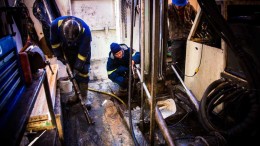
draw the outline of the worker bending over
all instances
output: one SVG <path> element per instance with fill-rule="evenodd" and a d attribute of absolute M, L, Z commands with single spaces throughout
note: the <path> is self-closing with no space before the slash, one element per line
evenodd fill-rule
<path fill-rule="evenodd" d="M 63 54 L 64 53 L 67 59 L 69 65 L 71 69 L 75 75 L 76 82 L 78 83 L 82 97 L 82 99 L 85 104 L 87 108 L 90 108 L 90 102 L 87 98 L 87 94 L 89 78 L 89 74 L 91 54 L 91 44 L 92 38 L 90 29 L 88 25 L 82 20 L 76 17 L 72 16 L 64 16 L 56 18 L 51 25 L 51 29 L 50 40 L 52 48 L 54 54 L 57 58 L 59 60 L 65 64 L 66 60 L 64 59 Z M 77 94 L 68 100 L 68 103 L 75 103 L 78 99 Z"/>

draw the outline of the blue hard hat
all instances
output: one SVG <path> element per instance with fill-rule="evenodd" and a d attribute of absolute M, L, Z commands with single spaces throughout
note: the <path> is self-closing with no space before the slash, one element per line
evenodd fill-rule
<path fill-rule="evenodd" d="M 121 48 L 119 44 L 117 43 L 111 43 L 110 48 L 112 53 L 115 54 L 121 50 Z"/>
<path fill-rule="evenodd" d="M 172 0 L 172 3 L 177 6 L 185 6 L 188 2 L 188 0 Z"/>

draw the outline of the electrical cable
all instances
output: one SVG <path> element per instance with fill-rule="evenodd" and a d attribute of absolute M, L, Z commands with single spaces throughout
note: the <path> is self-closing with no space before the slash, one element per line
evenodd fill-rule
<path fill-rule="evenodd" d="M 122 104 L 126 106 L 125 102 L 117 96 L 114 94 L 102 91 L 97 90 L 90 88 L 87 89 L 90 91 L 91 91 L 100 93 L 108 95 L 113 97 L 120 101 Z"/>
<path fill-rule="evenodd" d="M 202 45 L 201 52 L 199 64 L 197 68 L 196 67 L 195 71 L 193 75 L 187 75 L 180 69 L 178 65 L 176 65 L 177 63 L 174 65 L 177 67 L 181 74 L 187 77 L 194 77 L 198 72 L 201 65 L 202 56 L 203 52 L 203 43 Z M 197 46 L 196 49 L 198 49 Z"/>
<path fill-rule="evenodd" d="M 195 71 L 193 75 L 187 75 L 183 73 L 186 77 L 194 77 L 198 72 L 201 65 L 202 56 L 203 52 L 203 43 L 202 45 L 201 52 L 199 64 L 197 68 L 196 67 Z M 198 49 L 197 46 L 196 49 Z"/>

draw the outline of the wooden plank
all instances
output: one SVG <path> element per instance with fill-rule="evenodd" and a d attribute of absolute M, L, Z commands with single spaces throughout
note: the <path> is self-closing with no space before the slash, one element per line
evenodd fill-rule
<path fill-rule="evenodd" d="M 35 105 L 31 114 L 31 117 L 39 116 L 43 116 L 48 115 L 49 119 L 50 119 L 48 106 L 47 105 L 46 97 L 43 85 L 40 90 L 39 94 L 35 103 Z M 57 77 L 58 69 L 58 64 L 52 64 L 51 67 L 54 73 L 53 74 L 48 66 L 46 66 L 46 70 L 49 84 L 50 92 L 51 93 L 53 108 L 54 106 L 56 94 Z"/>
<path fill-rule="evenodd" d="M 28 131 L 38 131 L 47 130 L 54 129 L 54 125 L 53 127 L 52 122 L 51 120 L 46 120 L 48 121 L 40 121 L 28 123 L 26 129 Z"/>
<path fill-rule="evenodd" d="M 40 121 L 44 121 L 49 119 L 48 116 L 49 115 L 41 115 L 37 116 L 31 116 L 28 122 L 30 123 L 31 122 Z"/>

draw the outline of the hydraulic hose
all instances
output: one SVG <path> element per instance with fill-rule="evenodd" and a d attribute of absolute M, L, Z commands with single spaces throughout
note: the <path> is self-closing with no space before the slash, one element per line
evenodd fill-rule
<path fill-rule="evenodd" d="M 236 91 L 229 94 L 228 95 L 221 98 L 216 101 L 212 106 L 213 106 L 212 109 L 218 105 L 225 101 L 228 101 L 235 97 L 239 97 L 241 94 L 245 94 L 246 90 L 244 89 L 237 89 Z"/>
<path fill-rule="evenodd" d="M 223 90 L 225 91 L 226 90 L 232 87 L 232 85 L 227 81 L 228 82 L 224 82 L 217 86 L 212 92 L 213 93 L 211 93 L 207 96 L 208 97 L 204 99 L 204 98 L 201 100 L 207 100 L 205 101 L 213 100 L 211 99 L 222 94 Z M 208 104 L 209 103 L 203 102 L 204 104 Z"/>
<path fill-rule="evenodd" d="M 201 100 L 198 115 L 199 113 L 199 119 L 205 129 L 209 129 L 206 127 L 211 127 L 207 124 L 208 122 L 206 117 L 205 108 L 206 100 L 205 100 L 207 97 L 212 91 L 214 89 L 219 85 L 224 82 L 225 82 L 225 79 L 223 78 L 216 80 L 209 85 L 205 91 L 203 95 Z"/>
<path fill-rule="evenodd" d="M 100 93 L 108 95 L 113 97 L 120 101 L 124 106 L 126 106 L 125 102 L 119 98 L 119 97 L 114 94 L 102 91 L 97 90 L 90 88 L 87 89 L 90 91 L 91 91 Z"/>
<path fill-rule="evenodd" d="M 209 110 L 211 110 L 209 109 L 214 110 L 210 108 L 212 107 L 209 106 L 212 105 L 213 105 L 215 101 L 217 101 L 231 93 L 233 93 L 236 89 L 236 87 L 232 86 L 228 86 L 219 92 L 208 101 L 210 102 L 207 102 L 208 106 L 207 111 Z"/>
<path fill-rule="evenodd" d="M 208 118 L 207 109 L 207 105 L 212 98 L 217 95 L 220 91 L 225 89 L 226 88 L 230 87 L 228 83 L 229 82 L 224 81 L 223 79 L 219 79 L 210 84 L 209 86 L 204 93 L 202 98 L 201 101 L 199 111 L 199 117 L 202 124 L 204 128 L 208 131 L 218 131 L 213 127 Z"/>
<path fill-rule="evenodd" d="M 230 83 L 229 82 L 230 86 L 226 86 L 228 85 L 222 83 L 217 80 L 209 86 L 203 96 L 202 101 L 200 106 L 199 117 L 202 124 L 205 129 L 210 132 L 212 131 L 216 131 L 222 134 L 223 135 L 230 137 L 234 137 L 240 135 L 253 128 L 259 112 L 259 106 L 254 94 L 250 94 L 250 97 L 248 91 L 242 88 L 238 88 Z M 235 101 L 240 99 L 241 100 L 246 98 L 249 99 L 249 107 L 248 114 L 246 114 L 242 121 L 238 123 L 232 123 L 233 127 L 228 129 L 214 125 L 213 121 L 211 121 L 212 117 L 211 118 L 214 108 L 216 107 L 220 104 L 224 103 L 224 106 L 222 111 L 224 110 L 229 111 L 228 108 L 233 108 L 232 105 Z M 216 89 L 212 88 L 215 86 Z M 210 91 L 215 90 L 212 92 Z M 217 94 L 213 93 L 216 92 Z M 230 109 L 233 110 L 235 109 Z M 241 113 L 236 113 L 239 114 Z"/>

